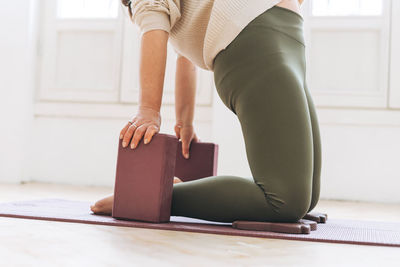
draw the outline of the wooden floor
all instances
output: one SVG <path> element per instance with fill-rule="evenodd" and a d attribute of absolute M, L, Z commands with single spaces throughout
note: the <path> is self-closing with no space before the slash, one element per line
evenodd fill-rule
<path fill-rule="evenodd" d="M 400 266 L 400 249 L 391 247 L 365 246 L 345 244 L 337 244 L 230 236 L 135 228 L 94 225 L 10 218 L 0 218 L 0 266 L 196 266 L 347 266 Z M 50 197 L 94 201 L 113 192 L 111 187 L 90 187 L 36 183 L 27 183 L 22 185 L 0 184 L 0 202 Z M 314 211 L 327 212 L 330 218 L 340 218 L 395 221 L 400 222 L 400 205 L 320 200 Z"/>

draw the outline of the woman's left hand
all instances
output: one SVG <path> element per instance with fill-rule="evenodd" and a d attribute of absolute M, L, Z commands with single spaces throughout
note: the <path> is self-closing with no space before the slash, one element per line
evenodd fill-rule
<path fill-rule="evenodd" d="M 195 134 L 193 125 L 185 125 L 178 123 L 177 122 L 174 128 L 176 135 L 178 139 L 181 139 L 182 143 L 182 152 L 183 156 L 187 159 L 189 158 L 189 148 L 192 141 L 198 142 L 201 140 Z"/>

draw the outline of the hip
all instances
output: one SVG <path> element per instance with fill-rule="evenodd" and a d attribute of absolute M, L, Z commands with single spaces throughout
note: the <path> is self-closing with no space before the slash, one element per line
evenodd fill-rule
<path fill-rule="evenodd" d="M 300 81 L 305 79 L 305 43 L 303 33 L 303 18 L 298 14 L 288 9 L 277 6 L 273 7 L 260 14 L 247 25 L 226 48 L 218 53 L 214 60 L 214 80 L 216 88 L 222 100 L 226 104 L 232 109 L 236 98 L 239 95 L 253 93 L 249 91 L 261 89 L 251 89 L 256 84 L 277 84 L 277 76 L 290 78 L 294 74 Z M 267 90 L 265 86 L 262 90 Z"/>
<path fill-rule="evenodd" d="M 305 64 L 305 43 L 303 31 L 303 18 L 298 14 L 288 9 L 278 6 L 274 6 L 262 13 L 250 22 L 235 38 L 227 47 L 219 52 L 214 59 L 214 77 L 217 87 L 227 74 L 240 74 L 245 69 L 251 68 L 256 69 L 262 68 L 264 72 L 271 68 L 275 68 L 280 65 L 295 64 Z"/>

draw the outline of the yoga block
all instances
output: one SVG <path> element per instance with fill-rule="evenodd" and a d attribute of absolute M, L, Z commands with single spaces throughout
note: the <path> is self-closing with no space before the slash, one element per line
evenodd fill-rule
<path fill-rule="evenodd" d="M 278 232 L 282 233 L 301 234 L 309 234 L 311 230 L 311 224 L 299 222 L 291 223 L 264 222 L 254 221 L 242 221 L 238 220 L 233 222 L 232 225 L 233 228 L 245 230 L 255 230 L 259 231 Z"/>
<path fill-rule="evenodd" d="M 318 223 L 326 223 L 327 219 L 328 219 L 328 215 L 327 213 L 311 212 L 309 213 L 307 213 L 303 218 L 305 219 L 314 221 Z"/>
<path fill-rule="evenodd" d="M 214 143 L 204 142 L 196 142 L 192 141 L 189 148 L 189 159 L 184 158 L 182 151 L 182 142 L 178 141 L 177 153 L 175 167 L 175 177 L 179 178 L 183 181 L 189 181 L 211 176 L 217 176 L 218 145 Z"/>
<path fill-rule="evenodd" d="M 175 136 L 161 133 L 156 133 L 148 144 L 143 143 L 144 138 L 142 138 L 135 149 L 128 147 L 122 148 L 122 139 L 119 143 L 114 192 L 114 203 L 112 211 L 112 217 L 116 218 L 160 223 L 170 221 L 170 216 L 174 175 L 178 140 Z"/>
<path fill-rule="evenodd" d="M 313 221 L 314 220 L 310 220 L 304 219 L 303 218 L 298 221 L 298 222 L 302 223 L 307 224 L 310 226 L 311 231 L 313 231 L 317 230 L 317 222 Z"/>

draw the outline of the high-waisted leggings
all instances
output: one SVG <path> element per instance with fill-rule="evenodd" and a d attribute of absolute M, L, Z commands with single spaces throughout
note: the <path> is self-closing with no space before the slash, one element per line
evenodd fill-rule
<path fill-rule="evenodd" d="M 183 216 L 219 222 L 232 222 L 236 220 L 249 220 L 273 222 L 296 222 L 315 207 L 318 201 L 320 191 L 321 147 L 319 127 L 316 111 L 306 83 L 305 44 L 303 34 L 303 18 L 294 11 L 278 6 L 274 6 L 253 19 L 225 49 L 220 51 L 214 60 L 214 80 L 218 94 L 222 101 L 237 117 L 240 123 L 245 145 L 247 158 L 253 179 L 230 175 L 211 176 L 196 180 L 174 184 L 171 211 L 171 216 Z"/>

